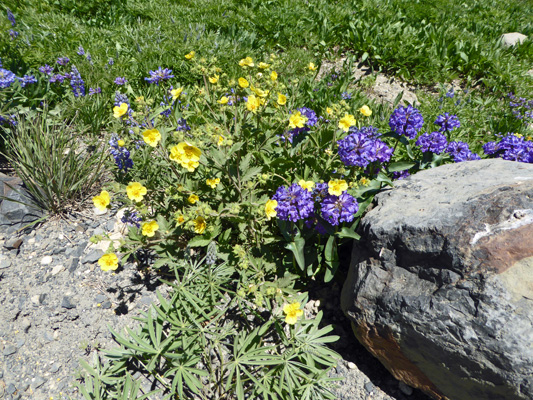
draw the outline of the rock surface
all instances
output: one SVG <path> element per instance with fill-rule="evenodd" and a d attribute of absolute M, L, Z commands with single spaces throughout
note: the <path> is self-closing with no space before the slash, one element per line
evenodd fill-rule
<path fill-rule="evenodd" d="M 517 44 L 520 44 L 524 42 L 528 38 L 526 35 L 516 32 L 511 32 L 513 33 L 509 33 L 503 34 L 500 38 L 500 42 L 503 47 L 511 47 Z"/>
<path fill-rule="evenodd" d="M 390 370 L 395 377 L 437 399 L 469 400 L 488 399 L 533 399 L 533 238 L 533 165 L 495 159 L 460 163 L 421 172 L 403 181 L 397 182 L 396 187 L 377 196 L 377 206 L 366 215 L 362 222 L 363 240 L 354 246 L 350 271 L 342 293 L 342 308 L 351 319 L 359 341 Z"/>

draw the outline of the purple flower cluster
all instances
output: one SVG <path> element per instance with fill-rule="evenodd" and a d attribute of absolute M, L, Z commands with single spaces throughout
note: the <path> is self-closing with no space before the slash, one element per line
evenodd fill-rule
<path fill-rule="evenodd" d="M 116 79 L 115 77 L 114 83 L 117 85 L 122 86 L 120 85 L 125 85 L 127 83 L 127 79 L 124 77 L 117 77 Z"/>
<path fill-rule="evenodd" d="M 109 58 L 108 63 L 109 67 L 110 66 L 114 65 L 114 60 L 113 58 Z"/>
<path fill-rule="evenodd" d="M 351 94 L 347 92 L 344 92 L 341 94 L 341 98 L 344 100 L 349 100 L 353 97 L 352 96 Z"/>
<path fill-rule="evenodd" d="M 99 94 L 102 93 L 102 89 L 99 87 L 95 88 L 90 88 L 89 91 L 89 95 L 91 96 L 95 94 Z"/>
<path fill-rule="evenodd" d="M 279 187 L 272 199 L 277 201 L 278 204 L 276 208 L 278 218 L 295 222 L 299 220 L 308 218 L 313 211 L 314 205 L 312 193 L 297 184 L 292 184 L 289 188 L 282 186 Z"/>
<path fill-rule="evenodd" d="M 396 180 L 401 180 L 407 178 L 409 175 L 410 177 L 410 172 L 407 170 L 403 170 L 405 171 L 397 171 L 393 172 L 393 179 Z"/>
<path fill-rule="evenodd" d="M 355 198 L 346 192 L 339 196 L 329 195 L 322 201 L 321 208 L 321 214 L 324 219 L 332 225 L 335 226 L 342 222 L 352 222 L 359 208 L 358 204 Z"/>
<path fill-rule="evenodd" d="M 418 138 L 415 144 L 420 147 L 421 152 L 427 152 L 429 151 L 435 154 L 440 154 L 446 150 L 447 146 L 447 139 L 445 135 L 439 132 L 432 132 L 431 134 L 425 133 Z"/>
<path fill-rule="evenodd" d="M 459 162 L 475 160 L 479 160 L 480 156 L 470 150 L 468 144 L 464 142 L 458 141 L 452 141 L 447 145 L 446 151 L 451 155 L 455 162 Z"/>
<path fill-rule="evenodd" d="M 131 106 L 129 100 L 126 94 L 123 94 L 117 91 L 115 94 L 114 105 L 115 106 L 119 106 L 123 103 L 129 104 L 128 105 L 128 110 Z"/>
<path fill-rule="evenodd" d="M 533 163 L 533 142 L 525 140 L 523 137 L 519 137 L 513 134 L 508 134 L 502 138 L 499 143 L 491 142 L 486 143 L 483 147 L 484 153 L 491 155 L 495 155 L 504 159 L 514 161 L 529 163 Z"/>
<path fill-rule="evenodd" d="M 62 66 L 66 66 L 69 62 L 71 60 L 67 57 L 59 57 L 56 62 L 58 62 L 56 63 Z"/>
<path fill-rule="evenodd" d="M 512 112 L 515 117 L 520 120 L 529 120 L 533 121 L 533 99 L 529 100 L 523 97 L 516 97 L 513 93 L 509 93 L 508 97 L 510 100 L 509 105 L 512 109 Z"/>
<path fill-rule="evenodd" d="M 66 76 L 60 74 L 56 74 L 52 76 L 51 76 L 49 80 L 50 83 L 62 83 L 66 78 Z"/>
<path fill-rule="evenodd" d="M 109 142 L 110 148 L 110 152 L 114 158 L 115 163 L 120 171 L 122 171 L 125 173 L 131 168 L 133 167 L 133 162 L 130 156 L 130 152 L 124 147 L 119 146 L 118 143 L 119 137 L 113 134 Z"/>
<path fill-rule="evenodd" d="M 22 78 L 18 77 L 17 78 L 19 81 L 21 85 L 21 87 L 26 87 L 26 85 L 30 84 L 37 83 L 37 80 L 35 76 L 31 75 L 24 75 Z"/>
<path fill-rule="evenodd" d="M 174 75 L 172 75 L 172 70 L 171 70 L 167 68 L 162 69 L 160 66 L 157 71 L 149 71 L 150 77 L 145 77 L 144 79 L 149 83 L 158 85 L 161 81 L 167 80 L 174 77 Z"/>
<path fill-rule="evenodd" d="M 440 126 L 439 132 L 450 132 L 454 129 L 460 127 L 460 123 L 456 115 L 450 115 L 450 114 L 446 112 L 445 114 L 439 115 L 434 123 L 439 126 Z"/>
<path fill-rule="evenodd" d="M 10 87 L 13 82 L 15 81 L 16 77 L 16 75 L 12 72 L 8 70 L 1 68 L 0 69 L 0 88 L 6 88 Z"/>
<path fill-rule="evenodd" d="M 19 35 L 20 34 L 19 32 L 12 29 L 11 28 L 8 32 L 8 33 L 11 38 L 11 40 L 12 40 L 16 39 Z"/>
<path fill-rule="evenodd" d="M 404 135 L 410 139 L 414 139 L 423 126 L 424 121 L 420 111 L 410 105 L 406 107 L 399 107 L 392 112 L 389 122 L 390 129 L 399 135 Z"/>
<path fill-rule="evenodd" d="M 177 120 L 177 126 L 176 131 L 190 131 L 191 129 L 187 122 L 184 118 L 181 118 Z"/>
<path fill-rule="evenodd" d="M 39 67 L 39 70 L 40 72 L 49 76 L 53 73 L 53 67 L 52 67 L 47 64 L 46 64 L 43 66 Z"/>
<path fill-rule="evenodd" d="M 364 127 L 360 129 L 352 127 L 349 134 L 343 139 L 337 141 L 338 149 L 338 153 L 341 160 L 346 166 L 358 166 L 363 168 L 376 161 L 385 162 L 389 161 L 393 153 L 393 149 L 387 146 L 384 142 L 377 138 L 377 130 L 372 127 Z"/>
<path fill-rule="evenodd" d="M 121 218 L 121 222 L 127 225 L 131 226 L 135 226 L 140 229 L 140 224 L 142 221 L 142 219 L 136 211 L 125 210 L 123 217 Z"/>
<path fill-rule="evenodd" d="M 85 83 L 81 77 L 81 76 L 77 68 L 73 65 L 71 70 L 70 77 L 70 83 L 73 93 L 75 97 L 85 96 L 86 93 L 85 88 Z"/>
<path fill-rule="evenodd" d="M 85 55 L 85 51 L 83 47 L 80 45 L 78 49 L 77 54 L 81 56 Z"/>
<path fill-rule="evenodd" d="M 7 17 L 9 21 L 10 21 L 12 26 L 15 27 L 16 25 L 16 21 L 15 17 L 9 8 L 7 8 Z"/>

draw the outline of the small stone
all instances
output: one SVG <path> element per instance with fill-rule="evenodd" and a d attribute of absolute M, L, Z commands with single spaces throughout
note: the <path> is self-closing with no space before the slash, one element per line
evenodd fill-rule
<path fill-rule="evenodd" d="M 21 323 L 21 328 L 24 333 L 27 333 L 29 329 L 31 326 L 31 322 L 28 318 L 24 318 Z"/>
<path fill-rule="evenodd" d="M 17 239 L 13 239 L 7 240 L 4 244 L 4 246 L 5 248 L 10 250 L 15 249 L 19 249 L 19 248 L 23 242 L 23 240 L 19 238 Z"/>
<path fill-rule="evenodd" d="M 31 245 L 35 244 L 35 240 L 36 241 L 34 237 L 33 237 L 28 240 L 28 244 L 32 244 Z"/>
<path fill-rule="evenodd" d="M 46 381 L 45 379 L 39 376 L 36 376 L 38 377 L 32 379 L 32 384 L 30 385 L 34 388 L 37 388 L 43 385 Z"/>
<path fill-rule="evenodd" d="M 11 395 L 15 393 L 16 389 L 15 385 L 13 383 L 9 383 L 6 389 L 6 392 Z"/>
<path fill-rule="evenodd" d="M 94 214 L 95 215 L 99 216 L 101 215 L 105 215 L 107 213 L 107 209 L 104 209 L 102 210 L 95 207 L 93 210 Z"/>
<path fill-rule="evenodd" d="M 100 303 L 101 303 L 107 300 L 107 296 L 106 296 L 102 294 L 99 294 L 95 296 L 95 302 Z"/>
<path fill-rule="evenodd" d="M 372 382 L 369 381 L 364 384 L 364 387 L 368 394 L 369 393 L 373 393 L 375 387 Z"/>
<path fill-rule="evenodd" d="M 401 392 L 407 396 L 411 396 L 413 393 L 413 388 L 400 381 L 399 384 L 399 388 Z"/>
<path fill-rule="evenodd" d="M 17 352 L 17 348 L 15 346 L 11 345 L 7 345 L 4 350 L 3 353 L 4 356 L 9 356 L 14 354 Z"/>
<path fill-rule="evenodd" d="M 109 220 L 106 224 L 107 225 L 105 227 L 108 232 L 114 231 L 113 230 L 115 226 L 115 222 L 113 220 Z"/>
<path fill-rule="evenodd" d="M 21 339 L 16 343 L 16 347 L 18 348 L 22 347 L 25 343 L 25 339 L 23 339 L 25 338 Z"/>
<path fill-rule="evenodd" d="M 100 259 L 103 255 L 105 253 L 101 250 L 97 249 L 92 251 L 83 257 L 82 262 L 83 263 L 94 263 Z"/>
<path fill-rule="evenodd" d="M 73 273 L 75 271 L 79 264 L 79 258 L 75 257 L 68 260 L 67 260 L 66 264 L 66 268 L 68 269 L 70 273 Z"/>
<path fill-rule="evenodd" d="M 61 367 L 61 364 L 55 363 L 51 366 L 50 371 L 53 373 L 57 373 Z"/>
<path fill-rule="evenodd" d="M 55 266 L 52 270 L 52 275 L 56 275 L 64 270 L 64 266 L 62 265 L 59 265 Z"/>
<path fill-rule="evenodd" d="M 101 304 L 101 308 L 106 309 L 110 309 L 111 307 L 111 303 L 110 301 L 106 301 Z"/>
<path fill-rule="evenodd" d="M 2 269 L 9 268 L 12 264 L 11 260 L 8 258 L 4 256 L 0 256 L 0 269 Z"/>
<path fill-rule="evenodd" d="M 47 265 L 51 264 L 53 260 L 51 256 L 46 256 L 42 258 L 40 263 L 42 264 L 40 265 Z"/>
<path fill-rule="evenodd" d="M 348 362 L 347 366 L 349 370 L 350 369 L 355 369 L 357 368 L 356 364 L 352 362 Z"/>
<path fill-rule="evenodd" d="M 46 331 L 43 335 L 43 337 L 46 341 L 51 342 L 55 341 L 54 340 L 54 338 L 47 332 Z"/>
<path fill-rule="evenodd" d="M 72 309 L 77 307 L 76 306 L 73 302 L 70 297 L 66 296 L 64 296 L 61 305 L 61 307 L 68 309 Z"/>
<path fill-rule="evenodd" d="M 516 45 L 517 44 L 522 44 L 527 38 L 527 36 L 523 34 L 516 32 L 511 32 L 513 33 L 509 33 L 503 34 L 500 38 L 500 42 L 503 47 L 511 47 Z"/>

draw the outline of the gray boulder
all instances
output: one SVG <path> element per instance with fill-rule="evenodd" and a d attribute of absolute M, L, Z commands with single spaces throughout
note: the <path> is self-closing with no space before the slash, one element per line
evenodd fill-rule
<path fill-rule="evenodd" d="M 0 174 L 0 232 L 5 233 L 13 233 L 42 217 L 44 215 L 44 211 L 36 205 L 29 194 L 24 187 L 21 180 L 18 178 Z"/>
<path fill-rule="evenodd" d="M 507 33 L 502 35 L 500 38 L 500 42 L 503 47 L 511 47 L 516 45 L 517 44 L 521 44 L 528 38 L 526 35 L 516 32 L 510 32 L 512 33 Z"/>
<path fill-rule="evenodd" d="M 342 294 L 342 308 L 352 321 L 355 334 L 359 341 L 390 370 L 395 377 L 409 385 L 420 389 L 435 399 L 471 400 L 488 399 L 533 399 L 533 165 L 495 159 L 458 163 L 420 172 L 405 180 L 397 182 L 396 187 L 376 196 L 377 206 L 364 217 L 361 226 L 363 240 L 354 245 L 350 270 Z"/>

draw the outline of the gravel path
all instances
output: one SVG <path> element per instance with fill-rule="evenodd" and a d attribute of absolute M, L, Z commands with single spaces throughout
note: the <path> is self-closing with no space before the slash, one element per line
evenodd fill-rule
<path fill-rule="evenodd" d="M 104 252 L 88 242 L 91 236 L 115 230 L 119 227 L 117 217 L 109 214 L 99 216 L 89 213 L 75 221 L 55 220 L 49 221 L 27 234 L 0 236 L 0 399 L 77 399 L 82 398 L 72 384 L 80 368 L 79 358 L 90 360 L 96 348 L 110 348 L 115 346 L 107 326 L 119 331 L 125 326 L 134 327 L 136 322 L 132 317 L 149 309 L 149 305 L 156 300 L 155 289 L 165 292 L 166 287 L 158 284 L 157 277 L 145 275 L 133 266 L 127 266 L 113 274 L 102 272 L 96 262 Z M 333 346 L 343 357 L 331 375 L 341 378 L 337 392 L 337 399 L 364 400 L 427 400 L 428 398 L 395 380 L 384 368 L 359 345 L 350 331 L 350 327 L 339 307 L 340 287 L 332 286 L 315 290 L 315 307 L 324 310 L 326 323 L 333 323 L 342 339 Z"/>

